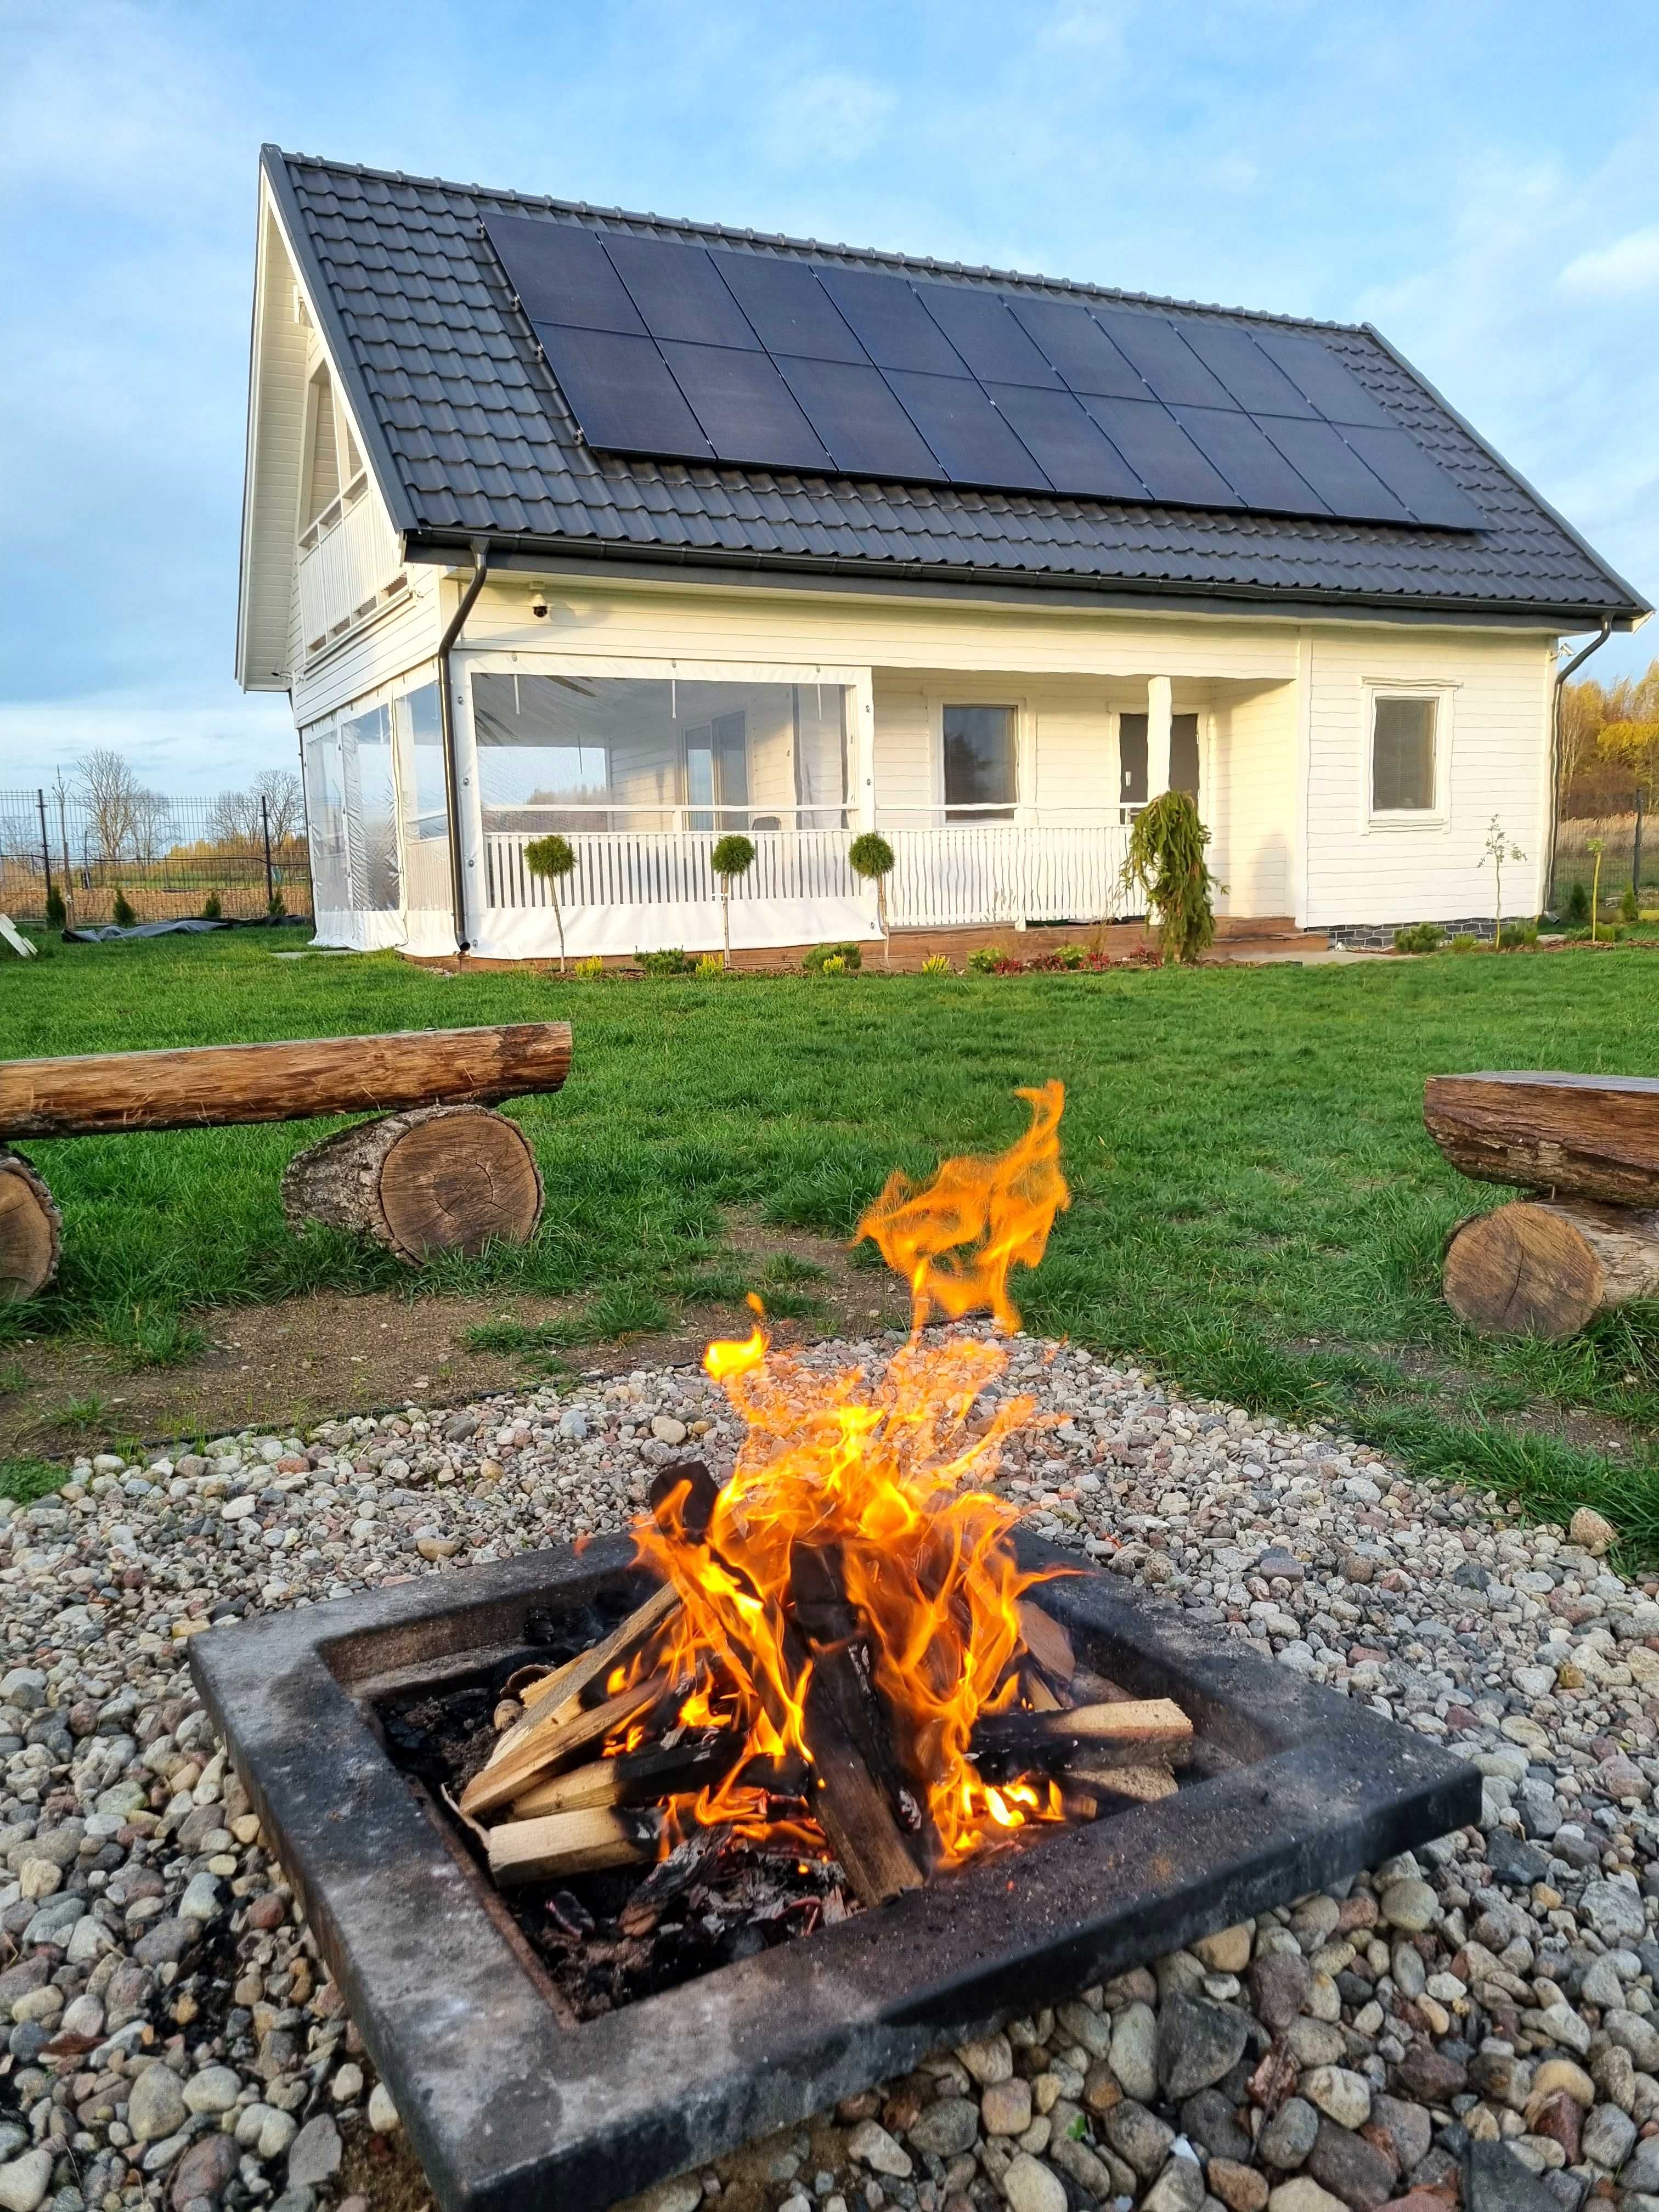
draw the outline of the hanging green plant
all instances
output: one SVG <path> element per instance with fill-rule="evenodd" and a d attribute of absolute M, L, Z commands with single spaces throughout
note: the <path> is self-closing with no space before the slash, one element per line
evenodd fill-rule
<path fill-rule="evenodd" d="M 1194 963 L 1214 939 L 1215 928 L 1211 894 L 1220 889 L 1204 860 L 1210 833 L 1203 823 L 1193 799 L 1184 792 L 1170 789 L 1144 807 L 1133 821 L 1121 881 L 1127 890 L 1141 890 L 1158 920 L 1160 955 L 1164 962 Z"/>
<path fill-rule="evenodd" d="M 550 883 L 560 944 L 560 972 L 566 970 L 566 952 L 559 885 L 562 880 L 574 872 L 577 864 L 576 854 L 567 836 L 555 832 L 527 842 L 523 852 L 524 865 L 532 875 Z"/>

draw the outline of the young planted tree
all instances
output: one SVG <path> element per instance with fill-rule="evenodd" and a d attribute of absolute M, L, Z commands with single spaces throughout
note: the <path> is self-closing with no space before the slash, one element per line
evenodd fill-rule
<path fill-rule="evenodd" d="M 750 837 L 735 832 L 722 836 L 714 846 L 710 864 L 720 883 L 721 891 L 723 943 L 723 967 L 730 968 L 729 905 L 732 883 L 746 873 L 757 857 L 757 849 Z"/>
<path fill-rule="evenodd" d="M 873 830 L 860 834 L 848 848 L 848 864 L 860 878 L 876 882 L 878 917 L 884 944 L 884 967 L 890 970 L 890 949 L 884 881 L 895 866 L 895 854 L 887 840 Z"/>
<path fill-rule="evenodd" d="M 1506 859 L 1519 862 L 1526 857 L 1522 848 L 1508 838 L 1498 816 L 1493 814 L 1482 852 L 1494 866 L 1495 884 L 1494 952 L 1501 950 L 1503 932 L 1502 902 L 1502 870 Z"/>
<path fill-rule="evenodd" d="M 1135 817 L 1121 878 L 1126 890 L 1141 890 L 1158 919 L 1160 956 L 1164 962 L 1194 963 L 1213 940 L 1215 931 L 1211 894 L 1220 888 L 1206 866 L 1205 853 L 1210 836 L 1191 797 L 1184 792 L 1170 789 L 1150 803 Z"/>
<path fill-rule="evenodd" d="M 1599 913 L 1599 884 L 1601 860 L 1604 849 L 1604 841 L 1599 836 L 1588 841 L 1586 848 L 1594 857 L 1593 880 L 1589 901 L 1590 939 L 1593 944 L 1597 941 L 1597 919 Z"/>
<path fill-rule="evenodd" d="M 568 840 L 562 834 L 555 833 L 526 843 L 524 852 L 524 862 L 530 873 L 550 884 L 560 943 L 560 973 L 566 972 L 566 955 L 560 890 L 560 883 L 574 871 L 577 857 Z"/>

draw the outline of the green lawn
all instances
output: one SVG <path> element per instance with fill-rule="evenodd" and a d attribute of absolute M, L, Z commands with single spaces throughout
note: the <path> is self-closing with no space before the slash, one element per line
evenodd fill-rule
<path fill-rule="evenodd" d="M 895 1164 L 923 1174 L 946 1151 L 1000 1148 L 1024 1122 L 1013 1089 L 1057 1074 L 1068 1087 L 1064 1152 L 1075 1196 L 1037 1275 L 1021 1279 L 1028 1325 L 1149 1360 L 1194 1390 L 1355 1428 L 1423 1469 L 1461 1475 L 1546 1507 L 1597 1502 L 1644 1553 L 1659 1552 L 1659 1310 L 1628 1311 L 1564 1347 L 1478 1341 L 1456 1327 L 1437 1297 L 1437 1255 L 1450 1224 L 1500 1194 L 1465 1183 L 1443 1164 L 1420 1127 L 1421 1082 L 1430 1071 L 1531 1066 L 1647 1073 L 1659 1060 L 1659 967 L 1645 954 L 1474 957 L 1332 969 L 1269 968 L 949 980 L 917 977 L 588 983 L 503 971 L 447 979 L 387 957 L 280 960 L 253 934 L 98 947 L 48 946 L 46 958 L 0 969 L 0 1052 L 24 1055 L 566 1016 L 575 1024 L 574 1072 L 563 1095 L 511 1106 L 537 1144 L 549 1198 L 534 1247 L 431 1271 L 429 1289 L 501 1284 L 586 1296 L 599 1328 L 641 1327 L 732 1267 L 721 1255 L 722 1208 L 749 1207 L 771 1221 L 843 1235 Z M 46 1302 L 0 1312 L 0 1333 L 86 1330 L 162 1360 L 189 1345 L 191 1309 L 326 1286 L 409 1287 L 392 1262 L 325 1231 L 290 1236 L 276 1204 L 282 1164 L 325 1125 L 309 1124 L 29 1145 L 64 1209 L 66 1256 L 60 1285 Z"/>

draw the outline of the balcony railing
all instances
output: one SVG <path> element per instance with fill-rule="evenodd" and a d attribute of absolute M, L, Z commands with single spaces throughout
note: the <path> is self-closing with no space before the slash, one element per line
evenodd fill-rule
<path fill-rule="evenodd" d="M 955 927 L 1054 921 L 1089 922 L 1113 918 L 1126 907 L 1119 880 L 1129 832 L 1114 809 L 1097 823 L 1060 824 L 989 822 L 884 830 L 896 856 L 886 893 L 890 922 L 895 927 Z M 563 909 L 703 904 L 720 896 L 711 860 L 718 832 L 651 829 L 566 830 L 577 866 L 558 887 Z M 804 828 L 757 832 L 756 862 L 732 887 L 732 899 L 747 903 L 859 897 L 872 890 L 854 873 L 845 857 L 856 831 Z M 490 830 L 484 837 L 486 902 L 492 909 L 550 908 L 552 888 L 524 867 L 524 850 L 535 831 Z M 612 807 L 607 819 L 629 811 Z"/>
<path fill-rule="evenodd" d="M 360 475 L 301 534 L 300 541 L 299 588 L 303 642 L 307 652 L 313 653 L 376 607 L 402 580 L 398 542 L 378 500 L 371 495 L 367 475 Z"/>

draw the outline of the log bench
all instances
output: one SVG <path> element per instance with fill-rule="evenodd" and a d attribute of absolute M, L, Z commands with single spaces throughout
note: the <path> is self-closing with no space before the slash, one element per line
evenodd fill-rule
<path fill-rule="evenodd" d="M 544 1201 L 541 1179 L 530 1146 L 515 1122 L 489 1109 L 504 1098 L 559 1090 L 570 1066 L 571 1027 L 563 1022 L 144 1051 L 0 1062 L 0 1300 L 33 1297 L 51 1284 L 62 1255 L 61 1216 L 42 1176 L 14 1146 L 15 1139 L 230 1126 L 367 1112 L 378 1117 L 337 1132 L 295 1157 L 283 1177 L 282 1204 L 291 1226 L 310 1218 L 369 1236 L 411 1267 L 439 1251 L 476 1256 L 490 1240 L 522 1243 L 534 1232 Z"/>
<path fill-rule="evenodd" d="M 1431 1077 L 1425 1085 L 1424 1115 L 1427 1129 L 1449 1162 L 1472 1178 L 1521 1186 L 1533 1194 L 1462 1222 L 1450 1233 L 1443 1258 L 1444 1297 L 1460 1318 L 1483 1334 L 1534 1334 L 1558 1342 L 1578 1332 L 1598 1314 L 1638 1300 L 1659 1298 L 1659 1079 L 1544 1072 L 1488 1072 Z"/>

